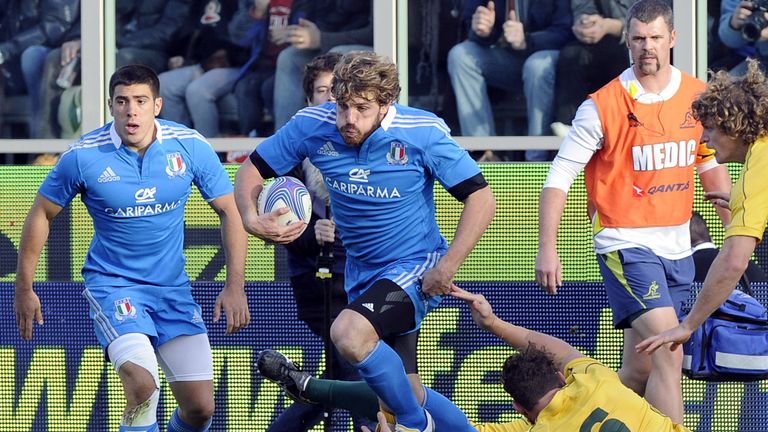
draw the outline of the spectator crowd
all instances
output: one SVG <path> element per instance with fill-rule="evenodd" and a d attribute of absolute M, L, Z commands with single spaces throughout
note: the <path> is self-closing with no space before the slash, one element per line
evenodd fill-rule
<path fill-rule="evenodd" d="M 301 83 L 304 66 L 320 53 L 373 49 L 372 0 L 117 0 L 116 5 L 116 67 L 134 63 L 147 65 L 159 73 L 164 104 L 160 117 L 197 129 L 204 137 L 266 137 L 282 126 L 305 104 Z M 456 135 L 471 136 L 517 135 L 540 136 L 565 136 L 580 103 L 630 65 L 625 36 L 625 17 L 634 0 L 467 0 L 437 3 L 453 6 L 448 21 L 455 29 L 429 28 L 447 49 L 437 54 L 438 77 L 448 82 L 443 95 L 454 102 L 440 112 Z M 0 19 L 0 138 L 74 138 L 80 135 L 81 94 L 80 89 L 80 0 L 0 0 L 5 15 Z M 743 74 L 746 58 L 756 58 L 763 64 L 768 53 L 768 17 L 763 2 L 736 0 L 708 1 L 709 67 Z M 549 161 L 555 156 L 553 151 L 530 150 L 523 152 L 473 152 L 475 158 L 482 161 Z M 517 131 L 505 127 L 511 114 L 523 119 Z M 413 53 L 425 47 L 409 47 Z"/>

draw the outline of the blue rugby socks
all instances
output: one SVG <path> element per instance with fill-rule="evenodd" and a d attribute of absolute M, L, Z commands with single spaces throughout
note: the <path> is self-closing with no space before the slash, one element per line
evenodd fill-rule
<path fill-rule="evenodd" d="M 436 431 L 473 432 L 477 432 L 476 428 L 472 426 L 465 414 L 451 401 L 440 393 L 428 387 L 424 386 L 425 396 L 423 407 L 432 414 Z"/>
<path fill-rule="evenodd" d="M 167 428 L 167 432 L 206 432 L 209 430 L 212 420 L 209 420 L 205 425 L 200 428 L 197 428 L 188 424 L 181 419 L 179 415 L 179 411 L 177 407 L 173 413 L 168 423 Z"/>
<path fill-rule="evenodd" d="M 119 432 L 159 432 L 159 427 L 157 423 L 153 423 L 155 424 L 144 426 L 130 426 L 120 425 Z"/>
<path fill-rule="evenodd" d="M 379 409 L 378 399 L 372 388 L 365 381 L 341 381 L 311 378 L 310 379 L 304 394 L 308 399 L 321 404 L 350 411 L 353 415 L 360 415 L 376 422 L 376 415 Z M 465 414 L 450 400 L 440 393 L 424 385 L 425 397 L 422 407 L 432 414 L 436 431 L 473 432 L 478 431 L 469 421 Z"/>
<path fill-rule="evenodd" d="M 395 351 L 384 342 L 379 341 L 368 357 L 356 365 L 360 374 L 368 384 L 392 411 L 396 416 L 398 423 L 406 427 L 422 430 L 426 427 L 426 416 L 423 409 L 418 402 L 412 390 L 401 360 Z"/>

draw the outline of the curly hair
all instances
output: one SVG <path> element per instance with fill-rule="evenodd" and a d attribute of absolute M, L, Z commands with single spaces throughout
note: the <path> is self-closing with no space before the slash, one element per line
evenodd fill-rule
<path fill-rule="evenodd" d="M 374 101 L 380 105 L 387 105 L 396 101 L 400 93 L 399 77 L 396 65 L 389 59 L 372 52 L 358 51 L 348 53 L 344 55 L 334 69 L 333 76 L 332 93 L 337 102 L 348 103 L 350 99 L 360 97 L 369 101 Z"/>
<path fill-rule="evenodd" d="M 512 355 L 506 360 L 503 366 L 501 379 L 505 391 L 511 395 L 514 400 L 524 408 L 528 410 L 532 409 L 543 396 L 553 389 L 561 387 L 561 383 L 557 374 L 558 370 L 549 352 L 530 343 L 526 350 Z"/>
<path fill-rule="evenodd" d="M 742 76 L 733 76 L 724 71 L 714 73 L 710 72 L 711 78 L 706 90 L 692 103 L 693 116 L 707 129 L 719 129 L 728 136 L 742 139 L 746 145 L 752 144 L 758 137 L 768 134 L 768 83 L 758 61 L 750 58 L 747 64 L 747 73 Z"/>
<path fill-rule="evenodd" d="M 321 73 L 327 72 L 332 73 L 336 64 L 337 64 L 342 57 L 340 53 L 332 52 L 319 55 L 305 65 L 303 80 L 303 88 L 305 96 L 308 100 L 311 100 L 314 92 L 314 82 Z"/>

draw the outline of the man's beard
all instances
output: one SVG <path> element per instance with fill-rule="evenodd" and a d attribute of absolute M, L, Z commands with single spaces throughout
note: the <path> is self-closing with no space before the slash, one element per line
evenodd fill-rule
<path fill-rule="evenodd" d="M 342 138 L 347 145 L 355 147 L 359 147 L 379 126 L 381 124 L 375 124 L 368 132 L 364 134 L 357 127 L 353 126 L 347 125 L 341 128 L 336 127 Z M 351 136 L 345 132 L 354 132 Z"/>
<path fill-rule="evenodd" d="M 647 75 L 654 75 L 659 72 L 660 68 L 660 64 L 658 62 L 654 65 L 645 65 L 641 67 L 641 71 L 645 73 Z"/>
<path fill-rule="evenodd" d="M 639 67 L 640 71 L 647 75 L 654 75 L 660 71 L 661 66 L 659 61 L 658 58 L 655 58 L 655 63 L 651 64 L 639 63 Z"/>

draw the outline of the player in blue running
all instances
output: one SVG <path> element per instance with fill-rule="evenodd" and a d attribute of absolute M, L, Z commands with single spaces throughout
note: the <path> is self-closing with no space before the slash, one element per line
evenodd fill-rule
<path fill-rule="evenodd" d="M 159 393 L 158 362 L 162 368 L 179 405 L 168 423 L 167 431 L 207 431 L 214 411 L 212 355 L 200 306 L 192 299 L 190 281 L 184 269 L 184 209 L 193 183 L 220 217 L 227 270 L 226 283 L 215 303 L 213 318 L 216 322 L 224 310 L 229 334 L 249 324 L 250 318 L 244 288 L 244 270 L 247 240 L 233 197 L 231 182 L 212 148 L 199 133 L 181 125 L 156 118 L 162 107 L 157 74 L 146 66 L 130 65 L 121 68 L 112 75 L 109 85 L 109 109 L 115 121 L 84 135 L 67 150 L 42 184 L 26 219 L 20 242 L 15 294 L 16 319 L 22 338 L 30 341 L 34 322 L 43 323 L 40 301 L 32 289 L 35 269 L 48 235 L 51 221 L 78 193 L 92 218 L 95 231 L 82 271 L 86 287 L 82 294 L 89 305 L 96 335 L 121 379 L 127 402 L 119 431 L 159 431 L 156 416 Z"/>
<path fill-rule="evenodd" d="M 370 52 L 355 52 L 344 55 L 334 70 L 332 93 L 336 101 L 304 109 L 274 135 L 260 144 L 237 172 L 235 190 L 236 200 L 247 231 L 265 240 L 288 244 L 301 233 L 304 224 L 278 225 L 277 218 L 286 208 L 259 217 L 255 204 L 265 178 L 283 175 L 307 157 L 321 171 L 330 195 L 333 218 L 347 255 L 345 288 L 350 302 L 333 323 L 331 331 L 332 340 L 343 356 L 356 366 L 360 374 L 389 409 L 396 414 L 398 431 L 430 431 L 434 428 L 429 412 L 442 411 L 439 397 L 426 397 L 417 374 L 416 349 L 419 328 L 426 313 L 439 304 L 441 296 L 450 292 L 454 275 L 489 225 L 495 212 L 494 196 L 477 165 L 453 140 L 445 123 L 434 114 L 395 103 L 400 91 L 397 67 L 390 61 Z M 452 243 L 448 246 L 436 223 L 433 190 L 435 179 L 464 206 Z"/>

